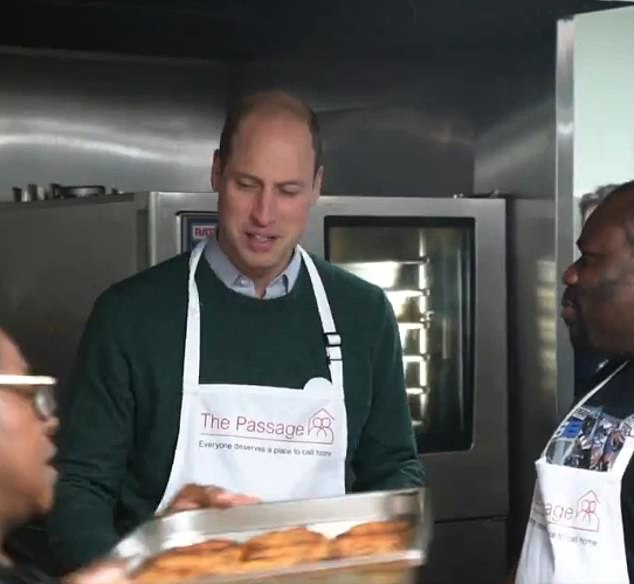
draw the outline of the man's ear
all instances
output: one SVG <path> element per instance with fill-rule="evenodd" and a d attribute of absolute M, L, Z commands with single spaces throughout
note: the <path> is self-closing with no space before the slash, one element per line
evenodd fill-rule
<path fill-rule="evenodd" d="M 313 199 L 312 201 L 314 205 L 319 198 L 321 194 L 322 183 L 323 179 L 323 166 L 320 166 L 316 171 L 313 183 Z"/>
<path fill-rule="evenodd" d="M 218 192 L 220 183 L 222 176 L 222 162 L 220 157 L 219 150 L 216 150 L 213 155 L 212 161 L 211 176 L 211 186 L 213 192 Z"/>

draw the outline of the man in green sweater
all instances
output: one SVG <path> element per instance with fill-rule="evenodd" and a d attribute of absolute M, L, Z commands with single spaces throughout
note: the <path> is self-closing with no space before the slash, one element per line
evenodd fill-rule
<path fill-rule="evenodd" d="M 189 254 L 180 255 L 110 288 L 96 302 L 81 343 L 69 407 L 60 436 L 59 455 L 60 479 L 50 525 L 51 542 L 67 570 L 80 566 L 107 552 L 126 532 L 163 509 L 189 485 L 216 486 L 214 505 L 342 495 L 347 492 L 404 488 L 423 485 L 423 471 L 417 455 L 406 398 L 399 333 L 391 306 L 382 290 L 322 260 L 310 256 L 298 245 L 311 208 L 319 197 L 322 177 L 320 136 L 316 116 L 302 101 L 281 92 L 268 92 L 243 99 L 229 112 L 213 162 L 212 185 L 219 195 L 219 225 L 216 235 Z"/>

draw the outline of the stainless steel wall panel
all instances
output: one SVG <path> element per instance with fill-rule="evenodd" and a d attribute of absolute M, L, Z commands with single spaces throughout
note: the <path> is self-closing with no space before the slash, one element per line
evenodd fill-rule
<path fill-rule="evenodd" d="M 50 182 L 65 184 L 100 184 L 126 191 L 155 189 L 209 191 L 210 159 L 218 140 L 225 109 L 227 84 L 227 67 L 220 63 L 74 56 L 68 53 L 20 52 L 2 50 L 0 54 L 0 70 L 2 74 L 2 91 L 0 95 L 0 200 L 11 200 L 11 187 L 33 183 L 47 186 Z"/>
<path fill-rule="evenodd" d="M 557 353 L 557 414 L 560 419 L 569 409 L 573 402 L 575 381 L 574 370 L 574 354 L 567 327 L 559 315 L 560 300 L 565 287 L 561 276 L 568 265 L 573 261 L 575 253 L 576 225 L 579 214 L 575 207 L 574 194 L 574 52 L 575 36 L 575 20 L 571 18 L 558 23 L 556 82 L 556 275 L 556 296 L 555 300 Z"/>
<path fill-rule="evenodd" d="M 469 92 L 470 80 L 463 70 L 452 65 L 441 67 L 430 63 L 377 61 L 370 64 L 338 60 L 335 64 L 314 62 L 251 63 L 239 70 L 238 82 L 241 91 L 250 91 L 278 87 L 293 91 L 305 97 L 318 111 L 323 132 L 325 169 L 324 191 L 332 195 L 399 196 L 442 196 L 471 192 L 473 188 L 473 175 L 475 130 L 465 97 Z"/>
<path fill-rule="evenodd" d="M 508 194 L 507 200 L 509 288 L 508 292 L 509 328 L 509 435 L 511 518 L 509 524 L 510 546 L 512 553 L 517 553 L 521 544 L 535 477 L 534 462 L 555 427 L 558 413 L 557 380 L 557 341 L 558 313 L 557 307 L 556 204 L 556 141 L 555 42 L 554 37 L 544 53 L 527 55 L 524 59 L 499 64 L 490 86 L 485 89 L 489 110 L 480 125 L 476 149 L 475 184 L 478 191 L 498 190 Z"/>
<path fill-rule="evenodd" d="M 238 93 L 274 87 L 292 90 L 307 98 L 320 117 L 323 130 L 325 173 L 324 190 L 329 193 L 395 196 L 442 196 L 472 191 L 474 127 L 464 101 L 470 83 L 450 67 L 431 67 L 422 74 L 420 63 L 302 62 L 229 64 L 214 62 L 110 57 L 95 55 L 0 49 L 0 69 L 4 77 L 0 105 L 0 200 L 11 200 L 11 187 L 31 184 L 101 184 L 121 190 L 209 191 L 210 157 L 217 145 L 228 98 Z"/>

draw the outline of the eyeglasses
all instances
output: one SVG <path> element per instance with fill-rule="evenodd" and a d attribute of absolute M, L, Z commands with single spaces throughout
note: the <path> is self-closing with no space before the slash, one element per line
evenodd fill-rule
<path fill-rule="evenodd" d="M 0 389 L 10 390 L 27 394 L 31 396 L 34 408 L 36 413 L 41 420 L 46 421 L 54 417 L 57 409 L 57 401 L 55 397 L 54 392 L 57 382 L 55 378 L 44 376 L 14 375 L 0 374 Z"/>

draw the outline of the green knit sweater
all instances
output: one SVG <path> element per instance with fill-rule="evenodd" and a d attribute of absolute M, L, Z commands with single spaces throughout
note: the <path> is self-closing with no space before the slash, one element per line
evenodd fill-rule
<path fill-rule="evenodd" d="M 51 543 L 65 569 L 74 569 L 109 551 L 122 535 L 152 515 L 161 498 L 170 473 L 179 428 L 187 293 L 188 255 L 183 254 L 112 287 L 96 301 L 81 343 L 59 439 L 60 478 L 49 524 Z M 342 338 L 345 401 L 347 410 L 349 491 L 362 491 L 400 488 L 423 485 L 423 470 L 417 456 L 405 394 L 399 335 L 391 307 L 380 289 L 318 258 L 314 258 L 328 296 L 337 328 Z M 329 377 L 318 311 L 305 265 L 289 295 L 265 301 L 240 295 L 223 285 L 205 261 L 200 262 L 196 277 L 201 303 L 201 383 L 251 384 L 301 388 L 310 377 Z"/>

